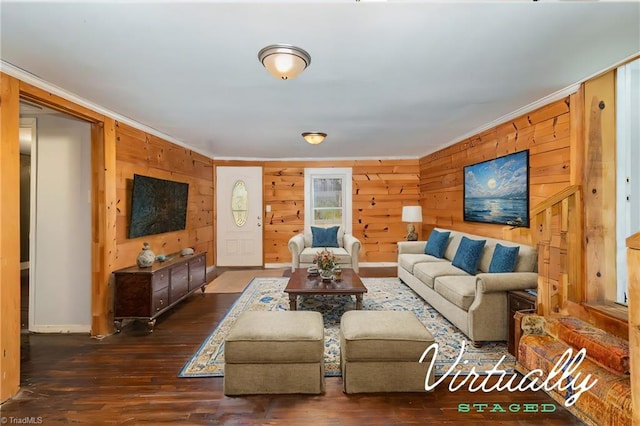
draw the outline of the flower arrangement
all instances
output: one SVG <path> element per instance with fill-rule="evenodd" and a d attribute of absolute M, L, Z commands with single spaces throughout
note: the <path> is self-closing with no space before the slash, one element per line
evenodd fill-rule
<path fill-rule="evenodd" d="M 324 249 L 321 251 L 317 252 L 314 258 L 314 264 L 316 264 L 319 270 L 323 270 L 327 271 L 332 270 L 336 267 L 336 261 L 337 259 L 331 250 Z"/>

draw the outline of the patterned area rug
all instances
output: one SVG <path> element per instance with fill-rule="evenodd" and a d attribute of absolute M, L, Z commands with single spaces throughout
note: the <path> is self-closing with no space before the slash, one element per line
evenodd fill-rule
<path fill-rule="evenodd" d="M 363 278 L 362 281 L 369 291 L 364 295 L 363 310 L 388 310 L 411 311 L 419 318 L 433 336 L 439 347 L 435 365 L 435 375 L 442 375 L 451 367 L 459 354 L 462 340 L 466 342 L 463 357 L 454 371 L 469 372 L 473 366 L 480 375 L 491 368 L 504 356 L 501 367 L 509 373 L 513 371 L 516 359 L 507 352 L 506 342 L 497 342 L 487 343 L 478 349 L 471 347 L 468 338 L 412 290 L 397 278 Z M 283 292 L 289 278 L 255 278 L 229 310 L 226 315 L 213 332 L 205 340 L 200 347 L 179 373 L 179 377 L 220 377 L 224 375 L 224 340 L 232 325 L 242 312 L 250 310 L 289 310 L 288 295 Z M 355 299 L 350 296 L 321 296 L 298 297 L 298 309 L 316 311 L 323 313 L 325 329 L 325 376 L 340 376 L 339 359 L 339 322 L 343 312 L 355 309 Z"/>

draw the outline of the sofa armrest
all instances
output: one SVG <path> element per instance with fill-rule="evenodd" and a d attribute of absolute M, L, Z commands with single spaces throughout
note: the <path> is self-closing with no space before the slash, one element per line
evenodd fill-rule
<path fill-rule="evenodd" d="M 427 241 L 401 241 L 397 243 L 398 249 L 398 254 L 408 253 L 415 254 L 423 254 L 426 246 Z"/>
<path fill-rule="evenodd" d="M 298 234 L 289 239 L 288 246 L 292 256 L 292 271 L 299 267 L 300 257 L 301 252 L 304 250 L 304 234 Z"/>
<path fill-rule="evenodd" d="M 359 273 L 359 253 L 361 248 L 361 244 L 360 240 L 351 234 L 344 234 L 343 241 L 343 245 L 345 250 L 351 255 L 352 265 L 354 272 Z"/>
<path fill-rule="evenodd" d="M 514 272 L 510 273 L 481 273 L 477 275 L 476 286 L 476 291 L 484 293 L 501 292 L 530 289 L 537 287 L 538 278 L 538 274 L 534 272 Z"/>

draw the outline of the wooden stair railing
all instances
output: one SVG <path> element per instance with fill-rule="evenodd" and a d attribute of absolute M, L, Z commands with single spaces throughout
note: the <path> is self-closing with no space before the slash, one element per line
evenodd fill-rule
<path fill-rule="evenodd" d="M 533 241 L 538 250 L 538 314 L 546 316 L 566 313 L 567 300 L 578 303 L 584 300 L 583 291 L 580 282 L 583 278 L 583 216 L 582 195 L 580 186 L 575 185 L 566 188 L 531 209 L 531 228 Z"/>

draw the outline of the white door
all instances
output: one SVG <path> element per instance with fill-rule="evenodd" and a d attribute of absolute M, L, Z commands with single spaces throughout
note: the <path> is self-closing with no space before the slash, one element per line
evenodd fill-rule
<path fill-rule="evenodd" d="M 217 266 L 263 266 L 262 195 L 262 167 L 244 167 L 216 166 L 216 202 L 217 224 L 216 240 Z"/>

